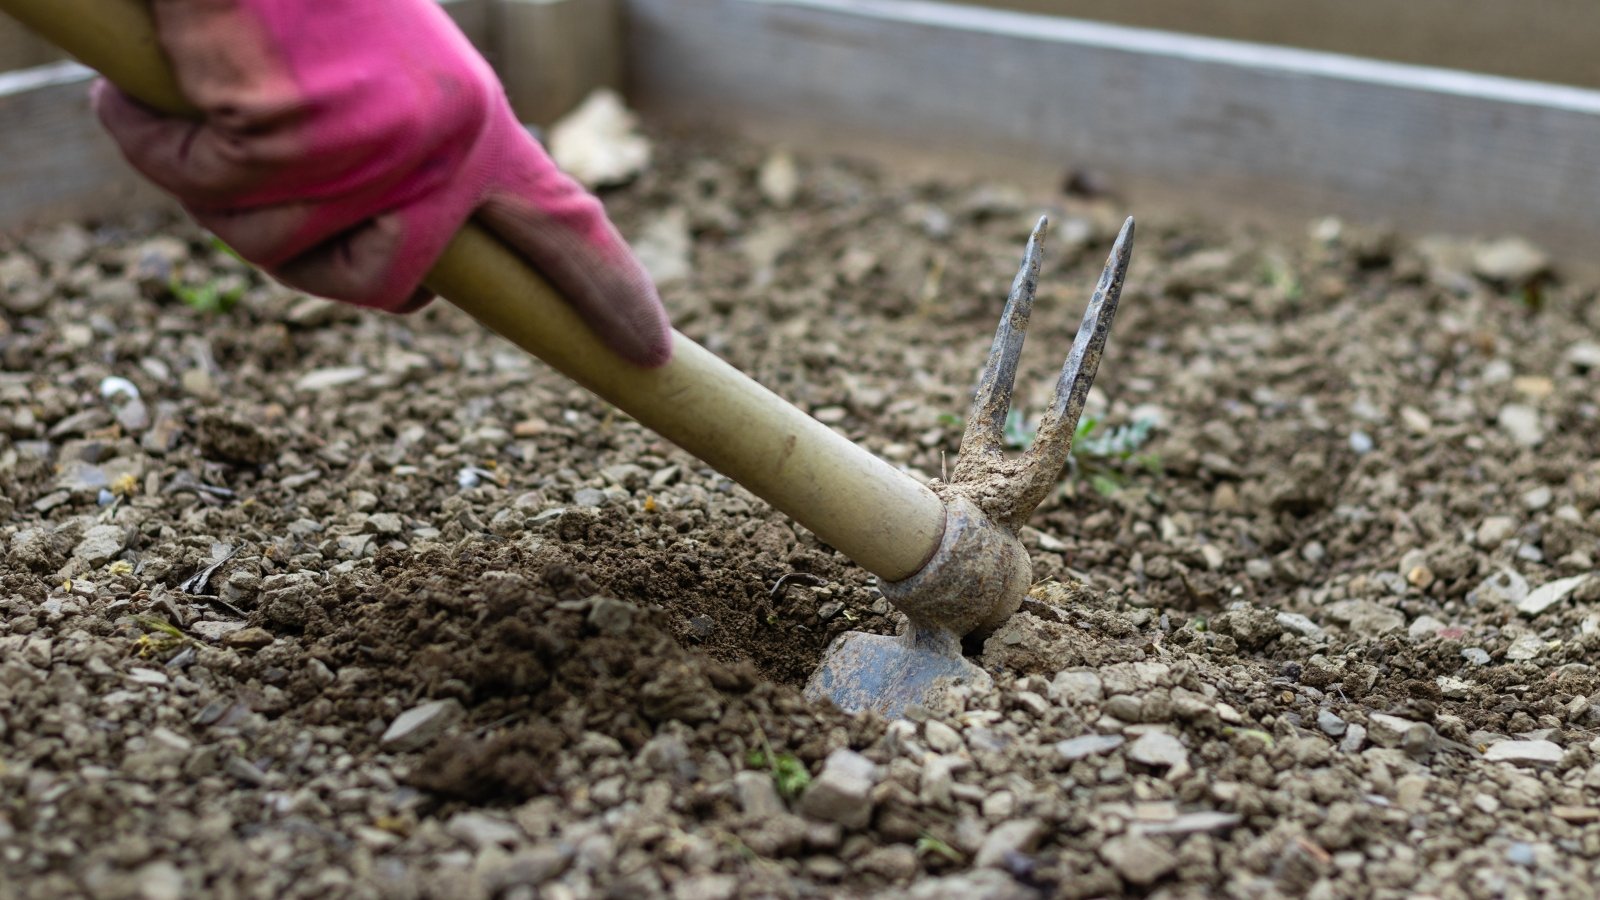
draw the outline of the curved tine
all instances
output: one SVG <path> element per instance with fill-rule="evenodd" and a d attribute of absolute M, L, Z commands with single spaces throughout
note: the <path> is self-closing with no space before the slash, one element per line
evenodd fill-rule
<path fill-rule="evenodd" d="M 1018 495 L 1017 521 L 1025 521 L 1054 485 L 1066 463 L 1088 392 L 1095 378 L 1116 310 L 1131 257 L 1135 219 L 1128 217 L 1117 237 L 1058 380 L 1050 406 L 1044 413 L 1033 445 L 1024 457 L 1023 478 L 1027 481 Z"/>
<path fill-rule="evenodd" d="M 1035 296 L 1042 258 L 1041 244 L 1048 227 L 1048 217 L 1041 216 L 1030 236 L 1020 266 L 1009 293 L 988 359 L 979 380 L 958 454 L 956 480 L 986 456 L 1001 452 L 1004 426 L 1011 402 L 1016 373 Z"/>

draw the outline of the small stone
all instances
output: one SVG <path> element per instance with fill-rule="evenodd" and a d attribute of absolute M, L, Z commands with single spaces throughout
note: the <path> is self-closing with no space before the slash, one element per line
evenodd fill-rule
<path fill-rule="evenodd" d="M 165 673 L 151 669 L 139 667 L 129 669 L 127 675 L 128 679 L 134 683 L 155 686 L 166 685 L 171 681 Z"/>
<path fill-rule="evenodd" d="M 73 551 L 73 556 L 91 566 L 98 566 L 112 559 L 126 548 L 127 532 L 122 526 L 104 524 L 93 526 L 87 530 Z"/>
<path fill-rule="evenodd" d="M 1575 368 L 1587 371 L 1600 370 L 1600 343 L 1588 341 L 1580 341 L 1570 346 L 1564 355 L 1565 360 Z"/>
<path fill-rule="evenodd" d="M 1171 851 L 1161 843 L 1140 835 L 1124 834 L 1106 841 L 1099 849 L 1099 856 L 1128 883 L 1142 887 L 1152 884 L 1176 868 L 1177 860 Z"/>
<path fill-rule="evenodd" d="M 1406 623 L 1406 617 L 1397 610 L 1367 600 L 1346 600 L 1333 603 L 1326 607 L 1326 613 L 1331 620 L 1345 624 L 1352 633 L 1366 637 L 1377 637 L 1404 630 Z"/>
<path fill-rule="evenodd" d="M 639 131 L 637 118 L 627 107 L 620 95 L 608 88 L 599 88 L 594 91 L 576 108 L 551 126 L 547 145 L 551 156 L 560 168 L 588 188 L 621 185 L 633 180 L 649 166 L 652 154 L 652 143 Z"/>
<path fill-rule="evenodd" d="M 945 723 L 930 719 L 924 725 L 924 735 L 929 747 L 936 752 L 943 754 L 954 753 L 963 748 L 964 744 L 958 732 Z"/>
<path fill-rule="evenodd" d="M 1009 821 L 996 826 L 984 839 L 974 859 L 973 865 L 977 868 L 987 868 L 1003 866 L 1010 855 L 1031 853 L 1036 847 L 1044 832 L 1044 825 L 1039 819 L 1028 818 Z"/>
<path fill-rule="evenodd" d="M 1490 655 L 1482 648 L 1472 647 L 1463 649 L 1460 655 L 1471 664 L 1480 666 L 1488 664 L 1491 659 Z"/>
<path fill-rule="evenodd" d="M 1549 582 L 1532 591 L 1515 604 L 1518 612 L 1526 616 L 1536 616 L 1563 600 L 1592 577 L 1596 577 L 1596 573 L 1588 573 Z"/>
<path fill-rule="evenodd" d="M 191 632 L 211 642 L 220 642 L 229 635 L 246 628 L 245 623 L 210 620 L 194 622 L 189 628 Z"/>
<path fill-rule="evenodd" d="M 1436 579 L 1434 572 L 1425 565 L 1417 565 L 1409 569 L 1406 573 L 1406 580 L 1411 586 L 1424 591 L 1433 584 Z"/>
<path fill-rule="evenodd" d="M 1344 737 L 1340 742 L 1339 748 L 1342 752 L 1351 753 L 1359 752 L 1366 743 L 1367 729 L 1360 724 L 1350 723 Z"/>
<path fill-rule="evenodd" d="M 598 508 L 606 505 L 609 499 L 604 491 L 596 488 L 581 488 L 574 493 L 573 500 L 573 506 L 581 508 Z"/>
<path fill-rule="evenodd" d="M 365 367 L 357 366 L 331 367 L 312 370 L 295 381 L 294 387 L 296 391 L 319 392 L 355 383 L 367 378 L 370 373 Z"/>
<path fill-rule="evenodd" d="M 180 900 L 188 894 L 185 880 L 180 869 L 172 862 L 162 860 L 144 864 L 133 875 L 137 887 L 137 896 L 142 900 Z"/>
<path fill-rule="evenodd" d="M 1183 835 L 1201 833 L 1219 833 L 1227 831 L 1241 824 L 1242 818 L 1239 814 L 1216 811 L 1203 811 L 1179 815 L 1166 821 L 1138 822 L 1130 826 L 1130 833 L 1142 835 Z"/>
<path fill-rule="evenodd" d="M 1472 259 L 1473 273 L 1486 280 L 1513 287 L 1519 287 L 1527 284 L 1549 271 L 1551 262 L 1548 255 L 1524 239 L 1516 237 L 1508 237 L 1478 244 L 1474 249 Z"/>
<path fill-rule="evenodd" d="M 537 887 L 562 874 L 571 864 L 574 854 L 571 846 L 559 843 L 549 843 L 514 852 L 495 868 L 492 876 L 488 880 L 498 896 L 513 896 L 511 889 L 519 887 Z"/>
<path fill-rule="evenodd" d="M 1551 808 L 1551 815 L 1574 824 L 1587 824 L 1600 821 L 1600 807 L 1558 805 Z"/>
<path fill-rule="evenodd" d="M 512 846 L 525 840 L 523 832 L 516 825 L 480 812 L 467 811 L 455 814 L 445 825 L 445 832 L 477 850 L 493 846 Z"/>
<path fill-rule="evenodd" d="M 1521 498 L 1523 506 L 1531 511 L 1539 511 L 1548 507 L 1554 499 L 1553 491 L 1548 486 L 1540 485 L 1523 493 Z"/>
<path fill-rule="evenodd" d="M 1473 591 L 1478 601 L 1488 603 L 1518 604 L 1528 595 L 1530 589 L 1527 582 L 1520 573 L 1510 568 L 1503 568 L 1485 578 Z"/>
<path fill-rule="evenodd" d="M 1329 710 L 1323 709 L 1318 712 L 1317 721 L 1318 727 L 1326 734 L 1334 738 L 1339 738 L 1347 732 L 1348 724 L 1343 719 Z"/>
<path fill-rule="evenodd" d="M 1534 659 L 1543 653 L 1547 647 L 1547 642 L 1536 635 L 1524 634 L 1513 640 L 1506 650 L 1505 658 L 1510 661 L 1522 661 Z"/>
<path fill-rule="evenodd" d="M 1061 741 L 1055 744 L 1055 749 L 1064 761 L 1070 762 L 1096 755 L 1107 753 L 1121 746 L 1126 741 L 1121 735 L 1085 735 L 1075 738 Z"/>
<path fill-rule="evenodd" d="M 222 638 L 222 645 L 237 649 L 261 649 L 273 643 L 275 638 L 271 633 L 260 627 L 248 627 L 227 633 Z"/>
<path fill-rule="evenodd" d="M 770 819 L 786 813 L 787 809 L 778 793 L 771 774 L 765 771 L 743 770 L 734 775 L 734 786 L 740 809 L 747 816 L 756 820 Z"/>
<path fill-rule="evenodd" d="M 799 806 L 800 812 L 812 818 L 835 822 L 847 828 L 862 828 L 870 820 L 873 806 L 870 793 L 875 781 L 876 768 L 872 761 L 860 754 L 845 748 L 841 748 L 832 752 L 826 759 L 822 770 L 802 796 Z"/>
<path fill-rule="evenodd" d="M 398 715 L 380 739 L 380 744 L 384 750 L 392 752 L 410 752 L 428 745 L 465 716 L 465 710 L 457 700 L 452 698 L 422 704 Z"/>
<path fill-rule="evenodd" d="M 792 155 L 785 151 L 778 151 L 767 158 L 759 170 L 757 181 L 758 187 L 762 194 L 772 205 L 781 209 L 792 205 L 797 195 L 800 183 L 799 170 Z"/>
<path fill-rule="evenodd" d="M 1508 762 L 1520 766 L 1538 766 L 1555 765 L 1561 762 L 1564 754 L 1560 746 L 1548 740 L 1507 740 L 1490 745 L 1484 752 L 1484 759 L 1488 761 Z"/>
<path fill-rule="evenodd" d="M 1430 616 L 1424 615 L 1419 617 L 1408 626 L 1407 633 L 1410 640 L 1416 642 L 1422 641 L 1432 637 L 1448 626 L 1439 620 Z"/>
<path fill-rule="evenodd" d="M 1477 528 L 1475 539 L 1478 546 L 1485 549 L 1494 549 L 1514 535 L 1517 527 L 1515 519 L 1507 516 L 1492 516 L 1484 519 Z"/>
<path fill-rule="evenodd" d="M 1082 669 L 1073 669 L 1060 671 L 1054 677 L 1050 686 L 1050 692 L 1055 699 L 1074 705 L 1082 705 L 1100 702 L 1104 694 L 1102 678 L 1093 671 Z"/>
<path fill-rule="evenodd" d="M 1308 617 L 1298 613 L 1278 612 L 1275 617 L 1277 624 L 1285 630 L 1304 637 L 1313 638 L 1320 636 L 1324 630 Z"/>
<path fill-rule="evenodd" d="M 595 597 L 586 619 L 586 624 L 600 633 L 615 636 L 625 635 L 632 626 L 634 619 L 635 607 L 627 602 L 608 597 Z"/>
<path fill-rule="evenodd" d="M 1524 447 L 1536 447 L 1544 441 L 1544 433 L 1537 408 L 1522 404 L 1507 404 L 1501 408 L 1497 417 L 1497 423 L 1502 431 L 1515 443 Z"/>
<path fill-rule="evenodd" d="M 1373 742 L 1381 747 L 1400 748 L 1413 755 L 1423 755 L 1432 751 L 1436 734 L 1430 725 L 1396 716 L 1378 713 L 1368 716 L 1368 724 Z"/>
<path fill-rule="evenodd" d="M 1188 770 L 1188 753 L 1177 737 L 1161 732 L 1150 732 L 1139 737 L 1128 750 L 1128 756 L 1134 761 L 1148 766 L 1168 768 L 1177 773 Z"/>

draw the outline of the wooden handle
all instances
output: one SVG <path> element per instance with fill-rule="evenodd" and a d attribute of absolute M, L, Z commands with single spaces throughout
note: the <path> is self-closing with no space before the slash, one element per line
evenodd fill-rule
<path fill-rule="evenodd" d="M 674 357 L 667 365 L 646 371 L 609 351 L 540 274 L 481 226 L 469 223 L 457 234 L 425 280 L 427 286 L 486 325 L 753 492 L 886 581 L 899 581 L 918 572 L 938 548 L 945 524 L 945 506 L 928 488 L 805 414 L 680 333 L 674 332 Z M 199 113 L 182 93 L 159 46 L 150 12 L 141 0 L 0 0 L 0 8 L 99 72 L 131 96 L 168 114 L 193 117 Z"/>

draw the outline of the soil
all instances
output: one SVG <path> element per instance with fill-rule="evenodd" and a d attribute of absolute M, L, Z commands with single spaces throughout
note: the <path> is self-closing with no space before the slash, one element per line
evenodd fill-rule
<path fill-rule="evenodd" d="M 868 575 L 751 496 L 439 303 L 407 318 L 363 314 L 266 284 L 183 223 L 158 218 L 59 227 L 0 239 L 0 897 L 597 897 L 1590 896 L 1600 875 L 1600 576 L 1600 476 L 1600 302 L 1520 241 L 1414 240 L 1327 219 L 1298 232 L 1256 233 L 1195 221 L 1142 222 L 1121 311 L 1089 407 L 1101 431 L 1147 422 L 1137 459 L 1082 454 L 1023 534 L 1039 580 L 1029 604 L 981 648 L 994 690 L 958 689 L 893 724 L 805 701 L 798 690 L 831 639 L 846 630 L 894 631 L 900 624 Z M 906 181 L 866 165 L 731 143 L 664 139 L 652 170 L 605 200 L 658 276 L 678 327 L 830 425 L 924 479 L 954 459 L 967 399 L 1034 217 L 1055 219 L 1017 396 L 1026 413 L 1044 403 L 1123 211 L 1112 197 L 1026 196 L 1002 184 Z M 182 303 L 172 282 L 240 297 L 227 311 Z"/>

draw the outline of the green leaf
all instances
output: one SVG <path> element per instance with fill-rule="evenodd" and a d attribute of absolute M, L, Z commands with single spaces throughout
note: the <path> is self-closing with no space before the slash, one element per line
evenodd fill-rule
<path fill-rule="evenodd" d="M 918 856 L 940 856 L 952 863 L 959 865 L 964 862 L 964 855 L 944 841 L 927 832 L 923 832 L 915 844 L 915 850 Z"/>

